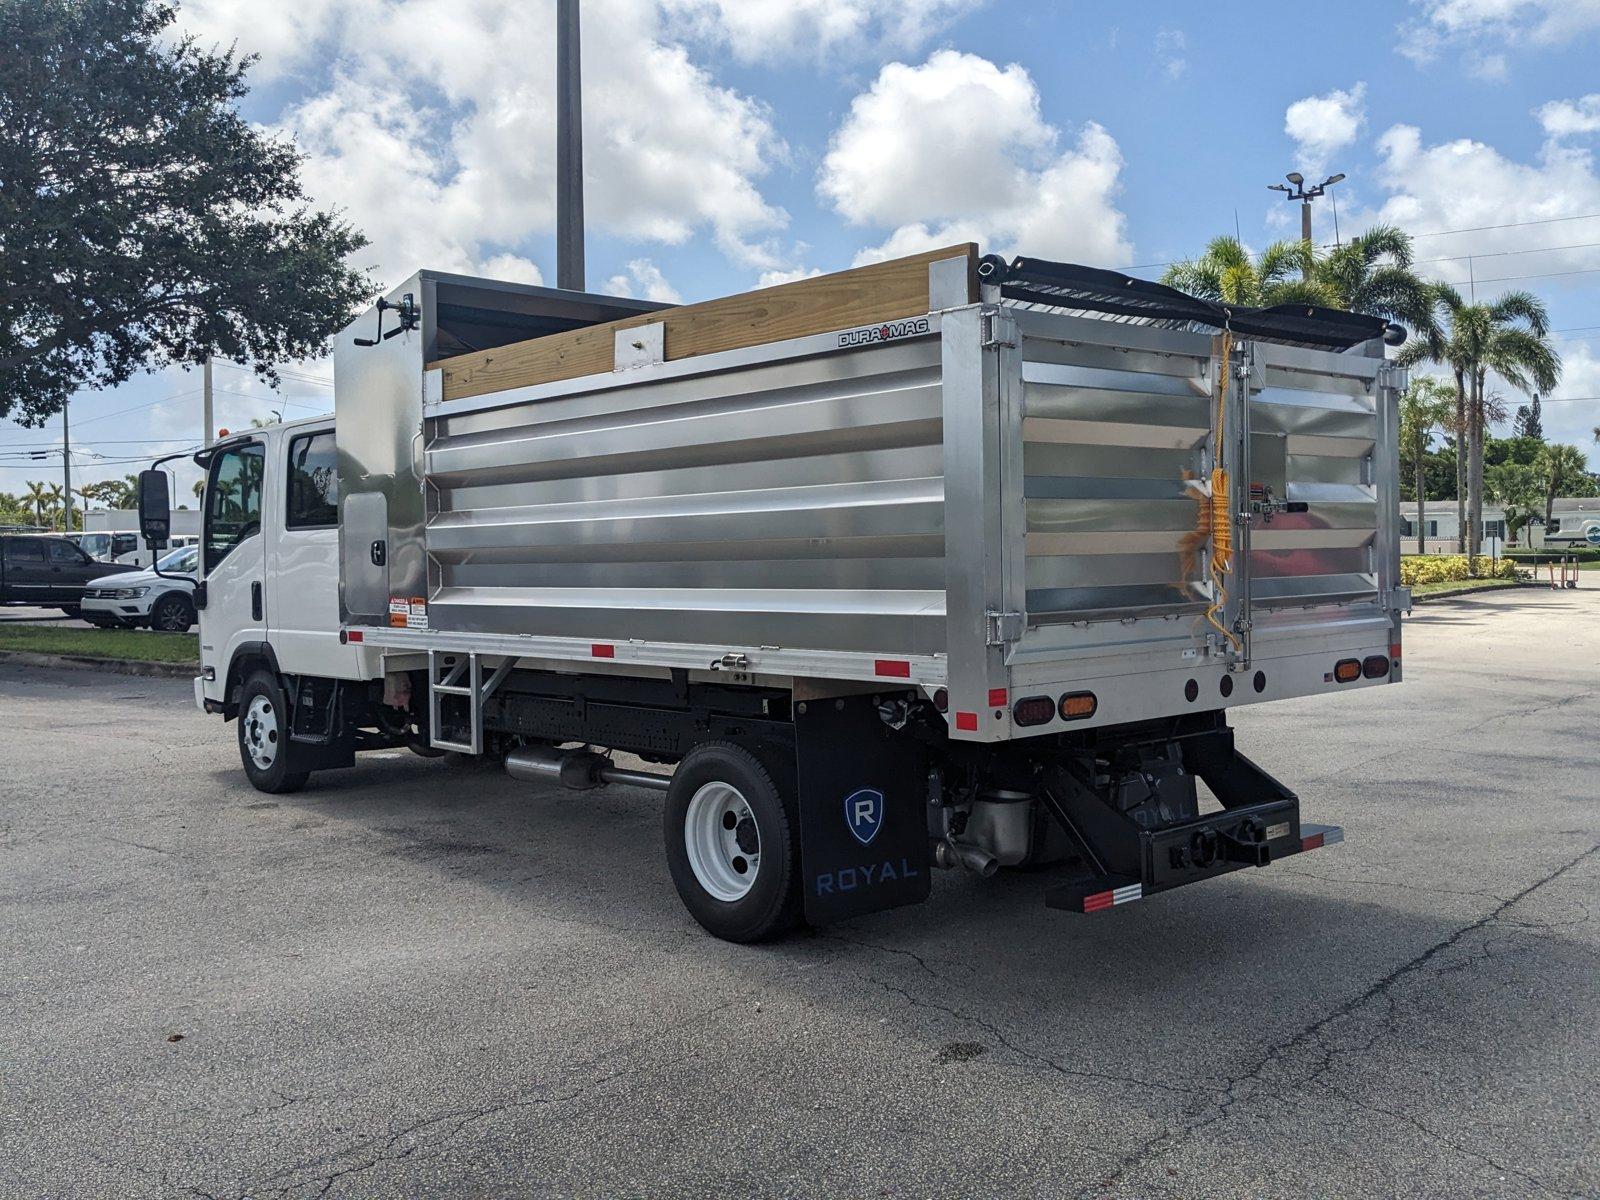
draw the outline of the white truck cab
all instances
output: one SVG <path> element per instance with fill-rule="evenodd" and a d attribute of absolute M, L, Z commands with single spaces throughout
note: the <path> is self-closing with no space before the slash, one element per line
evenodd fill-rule
<path fill-rule="evenodd" d="M 244 672 L 269 664 L 274 673 L 348 680 L 370 678 L 381 669 L 375 653 L 340 638 L 338 480 L 333 419 L 316 417 L 251 430 L 221 441 L 207 453 L 201 545 L 200 646 L 202 673 L 196 680 L 196 701 L 203 710 L 224 711 Z"/>

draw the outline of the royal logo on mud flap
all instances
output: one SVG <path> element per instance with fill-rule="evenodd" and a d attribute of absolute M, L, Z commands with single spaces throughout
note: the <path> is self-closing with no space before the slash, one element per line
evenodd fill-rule
<path fill-rule="evenodd" d="M 859 789 L 845 798 L 845 815 L 848 828 L 857 841 L 865 846 L 872 842 L 883 825 L 884 809 L 884 797 L 882 792 L 874 789 Z"/>

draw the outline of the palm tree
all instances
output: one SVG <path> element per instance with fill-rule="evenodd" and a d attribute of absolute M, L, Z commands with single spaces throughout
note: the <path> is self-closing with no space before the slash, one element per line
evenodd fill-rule
<path fill-rule="evenodd" d="M 1539 453 L 1535 465 L 1541 476 L 1545 494 L 1544 523 L 1547 533 L 1552 521 L 1554 500 L 1560 495 L 1561 489 L 1568 486 L 1587 473 L 1587 459 L 1576 446 L 1565 444 L 1549 444 Z"/>
<path fill-rule="evenodd" d="M 1303 279 L 1303 271 L 1314 270 L 1315 253 L 1310 244 L 1298 240 L 1274 242 L 1253 259 L 1238 238 L 1223 236 L 1212 239 L 1202 257 L 1173 264 L 1162 276 L 1163 283 L 1203 299 L 1221 303 L 1257 306 L 1298 303 L 1328 306 L 1332 298 L 1317 282 Z"/>
<path fill-rule="evenodd" d="M 37 525 L 44 526 L 44 505 L 49 496 L 49 488 L 46 484 L 36 481 L 29 481 L 26 485 L 26 498 L 33 506 Z"/>
<path fill-rule="evenodd" d="M 63 484 L 50 484 L 47 490 L 47 510 L 50 514 L 52 527 L 54 525 L 56 514 L 60 512 L 63 506 L 64 495 Z"/>
<path fill-rule="evenodd" d="M 1434 428 L 1449 421 L 1452 411 L 1453 391 L 1434 377 L 1422 376 L 1412 381 L 1401 399 L 1400 410 L 1401 448 L 1414 464 L 1414 482 L 1417 505 L 1417 554 L 1426 554 L 1425 531 L 1426 456 Z"/>
<path fill-rule="evenodd" d="M 1434 295 L 1432 287 L 1413 272 L 1412 237 L 1394 226 L 1378 225 L 1357 236 L 1313 263 L 1311 280 L 1324 290 L 1331 307 L 1383 318 L 1409 326 L 1416 333 L 1425 336 L 1434 330 Z"/>
<path fill-rule="evenodd" d="M 1542 302 L 1526 291 L 1507 292 L 1491 303 L 1468 304 L 1450 284 L 1433 285 L 1434 305 L 1444 320 L 1435 331 L 1405 348 L 1398 359 L 1405 364 L 1434 361 L 1448 367 L 1456 382 L 1458 446 L 1458 511 L 1462 518 L 1463 535 L 1459 549 L 1476 557 L 1481 543 L 1483 486 L 1483 443 L 1487 425 L 1505 418 L 1497 397 L 1485 390 L 1488 374 L 1496 374 L 1519 392 L 1550 391 L 1559 379 L 1561 367 L 1559 356 L 1548 341 L 1548 314 Z M 1465 444 L 1465 463 L 1460 451 Z"/>

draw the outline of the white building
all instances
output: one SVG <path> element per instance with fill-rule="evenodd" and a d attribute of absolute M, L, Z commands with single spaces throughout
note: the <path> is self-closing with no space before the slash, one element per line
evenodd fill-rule
<path fill-rule="evenodd" d="M 1565 547 L 1576 541 L 1582 542 L 1586 520 L 1600 524 L 1600 498 L 1557 498 L 1554 503 L 1551 529 L 1544 529 L 1542 510 L 1511 546 L 1541 548 L 1548 539 Z M 1423 507 L 1425 523 L 1423 534 L 1427 553 L 1452 554 L 1457 552 L 1459 528 L 1457 502 L 1453 500 L 1426 501 Z M 1401 502 L 1403 536 L 1402 553 L 1417 554 L 1418 505 L 1414 502 Z M 1503 510 L 1499 505 L 1484 504 L 1482 538 L 1506 539 L 1506 530 Z"/>

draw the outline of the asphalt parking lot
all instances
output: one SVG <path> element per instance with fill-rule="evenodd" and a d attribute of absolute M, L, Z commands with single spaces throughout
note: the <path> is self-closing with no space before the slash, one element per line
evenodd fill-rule
<path fill-rule="evenodd" d="M 1041 875 L 938 876 L 932 903 L 751 949 L 710 941 L 679 906 L 663 863 L 657 798 L 627 789 L 578 796 L 515 783 L 493 771 L 391 753 L 276 799 L 247 788 L 228 726 L 195 712 L 187 682 L 0 667 L 0 1197 L 552 1195 L 846 1196 L 1594 1196 L 1600 1193 L 1600 740 L 1600 593 L 1523 590 L 1420 608 L 1407 633 L 1405 685 L 1248 710 L 1237 717 L 1242 749 L 1300 793 L 1307 818 L 1345 826 L 1344 845 L 1086 918 L 1043 909 Z"/>

